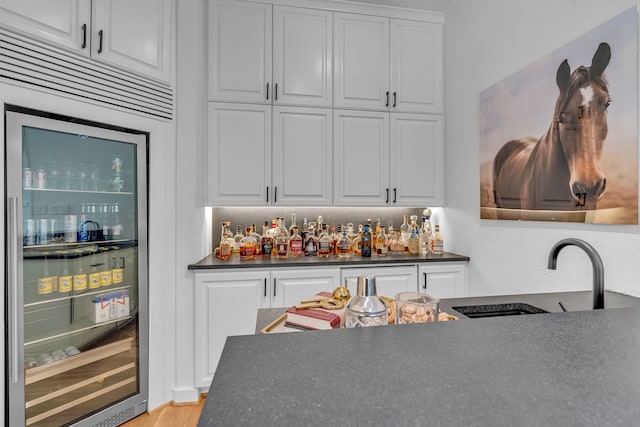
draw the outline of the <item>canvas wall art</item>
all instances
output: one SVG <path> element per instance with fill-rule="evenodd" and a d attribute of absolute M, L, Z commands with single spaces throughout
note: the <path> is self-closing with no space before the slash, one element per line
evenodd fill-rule
<path fill-rule="evenodd" d="M 501 219 L 626 224 L 638 224 L 638 11 L 634 8 L 623 13 L 480 93 L 480 165 L 481 219 Z"/>

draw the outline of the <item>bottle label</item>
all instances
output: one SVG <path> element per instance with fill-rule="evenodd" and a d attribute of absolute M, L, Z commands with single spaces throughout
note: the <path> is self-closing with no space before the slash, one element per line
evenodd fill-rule
<path fill-rule="evenodd" d="M 105 270 L 100 273 L 101 286 L 108 286 L 112 284 L 112 270 Z"/>
<path fill-rule="evenodd" d="M 123 282 L 123 269 L 119 268 L 116 268 L 112 269 L 112 283 L 114 284 L 118 284 Z"/>
<path fill-rule="evenodd" d="M 59 279 L 59 292 L 62 293 L 71 291 L 73 287 L 73 276 L 69 275 L 67 276 L 60 276 Z"/>
<path fill-rule="evenodd" d="M 101 277 L 100 273 L 92 273 L 90 274 L 89 275 L 89 288 L 91 289 L 95 289 L 100 288 L 101 284 Z"/>
<path fill-rule="evenodd" d="M 73 290 L 76 291 L 82 291 L 87 289 L 87 275 L 85 274 L 80 274 L 78 275 L 74 275 L 73 280 Z"/>
<path fill-rule="evenodd" d="M 291 240 L 290 243 L 291 248 L 291 252 L 295 254 L 300 254 L 302 250 L 302 240 Z"/>
<path fill-rule="evenodd" d="M 318 244 L 318 251 L 321 252 L 330 252 L 330 245 L 331 245 L 329 241 L 320 241 Z"/>
<path fill-rule="evenodd" d="M 269 238 L 263 238 L 261 242 L 261 252 L 263 256 L 271 256 L 273 249 L 273 243 L 271 239 Z"/>
<path fill-rule="evenodd" d="M 38 294 L 45 295 L 45 294 L 49 294 L 53 292 L 53 277 L 48 277 L 38 278 L 37 285 Z"/>

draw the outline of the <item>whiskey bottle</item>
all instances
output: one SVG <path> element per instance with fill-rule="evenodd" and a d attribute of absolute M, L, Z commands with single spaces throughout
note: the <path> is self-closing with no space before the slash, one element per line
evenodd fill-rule
<path fill-rule="evenodd" d="M 325 224 L 320 232 L 320 235 L 318 239 L 318 256 L 325 258 L 330 256 L 331 250 L 331 239 L 327 231 L 327 225 Z"/>
<path fill-rule="evenodd" d="M 306 240 L 304 242 L 304 256 L 317 256 L 317 248 L 318 242 L 316 237 L 312 229 L 308 229 L 306 236 Z"/>
<path fill-rule="evenodd" d="M 293 257 L 298 257 L 302 255 L 303 251 L 303 244 L 301 236 L 299 234 L 297 226 L 292 226 L 292 234 L 290 238 L 289 244 L 290 248 L 290 255 Z"/>
<path fill-rule="evenodd" d="M 256 243 L 255 239 L 251 233 L 251 227 L 246 227 L 245 232 L 246 230 L 246 235 L 241 239 L 240 244 L 240 260 L 251 260 L 255 259 L 257 243 Z"/>
<path fill-rule="evenodd" d="M 408 245 L 411 232 L 410 226 L 408 222 L 408 215 L 404 213 L 403 218 L 403 223 L 400 227 L 400 229 L 401 239 L 404 246 L 404 252 L 408 252 Z"/>
<path fill-rule="evenodd" d="M 352 241 L 348 238 L 346 229 L 343 227 L 341 227 L 342 233 L 341 237 L 337 240 L 335 250 L 338 257 L 345 258 L 350 257 L 352 250 Z"/>
<path fill-rule="evenodd" d="M 229 230 L 229 222 L 221 222 L 221 238 L 219 246 L 220 250 L 219 251 L 219 255 L 220 259 L 225 260 L 230 258 L 234 250 L 235 243 L 231 243 L 235 241 L 229 241 L 227 234 Z"/>
<path fill-rule="evenodd" d="M 276 247 L 277 257 L 283 259 L 288 257 L 289 247 L 289 234 L 285 228 L 285 224 L 284 217 L 278 217 L 278 227 L 275 236 L 275 243 Z"/>
<path fill-rule="evenodd" d="M 422 220 L 422 227 L 420 231 L 419 241 L 420 251 L 420 255 L 425 255 L 429 252 L 431 244 L 432 233 L 432 229 L 430 221 L 430 210 L 426 209 Z"/>
<path fill-rule="evenodd" d="M 233 238 L 233 254 L 239 254 L 241 241 L 244 237 L 242 233 L 242 225 L 237 225 L 236 228 L 236 233 Z"/>
<path fill-rule="evenodd" d="M 444 243 L 442 234 L 440 233 L 440 229 L 438 224 L 436 224 L 435 227 L 435 232 L 432 239 L 432 251 L 434 255 L 442 255 L 444 251 Z"/>
<path fill-rule="evenodd" d="M 288 230 L 290 236 L 294 235 L 293 234 L 293 227 L 297 227 L 297 219 L 296 214 L 294 211 L 291 215 L 291 219 L 292 223 Z"/>
<path fill-rule="evenodd" d="M 362 253 L 362 244 L 363 226 L 359 224 L 358 228 L 359 228 L 358 232 L 355 236 L 352 241 L 352 253 L 356 255 L 361 255 Z"/>
<path fill-rule="evenodd" d="M 268 234 L 269 228 L 269 222 L 265 220 L 263 227 L 263 233 L 260 240 L 261 244 L 260 243 L 261 249 L 261 256 L 264 258 L 269 258 L 272 256 L 273 246 L 273 238 Z"/>
<path fill-rule="evenodd" d="M 384 226 L 380 226 L 380 230 L 376 237 L 376 252 L 377 256 L 386 256 L 388 252 L 387 241 L 385 232 L 385 228 Z"/>
<path fill-rule="evenodd" d="M 417 224 L 417 215 L 411 215 L 410 234 L 408 246 L 408 252 L 413 255 L 419 255 L 419 230 Z"/>
<path fill-rule="evenodd" d="M 361 256 L 364 257 L 371 257 L 372 249 L 372 245 L 370 228 L 368 224 L 366 224 L 365 226 L 364 224 L 364 229 L 362 235 L 362 245 Z"/>

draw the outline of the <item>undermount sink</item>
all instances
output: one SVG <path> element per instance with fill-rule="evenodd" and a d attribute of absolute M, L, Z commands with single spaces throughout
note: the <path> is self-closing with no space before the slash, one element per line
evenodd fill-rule
<path fill-rule="evenodd" d="M 532 314 L 547 313 L 548 311 L 539 308 L 525 303 L 506 303 L 504 304 L 491 304 L 477 305 L 461 306 L 451 307 L 455 310 L 469 318 L 497 317 L 502 316 L 523 315 Z"/>

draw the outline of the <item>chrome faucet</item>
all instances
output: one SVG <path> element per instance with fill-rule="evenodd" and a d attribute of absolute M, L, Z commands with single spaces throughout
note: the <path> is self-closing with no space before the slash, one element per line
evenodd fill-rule
<path fill-rule="evenodd" d="M 571 245 L 577 246 L 586 252 L 591 261 L 593 269 L 593 309 L 604 309 L 604 268 L 602 260 L 596 250 L 588 243 L 582 240 L 574 238 L 568 238 L 559 241 L 553 246 L 549 254 L 548 261 L 548 269 L 556 270 L 557 257 L 560 251 L 565 247 Z"/>

